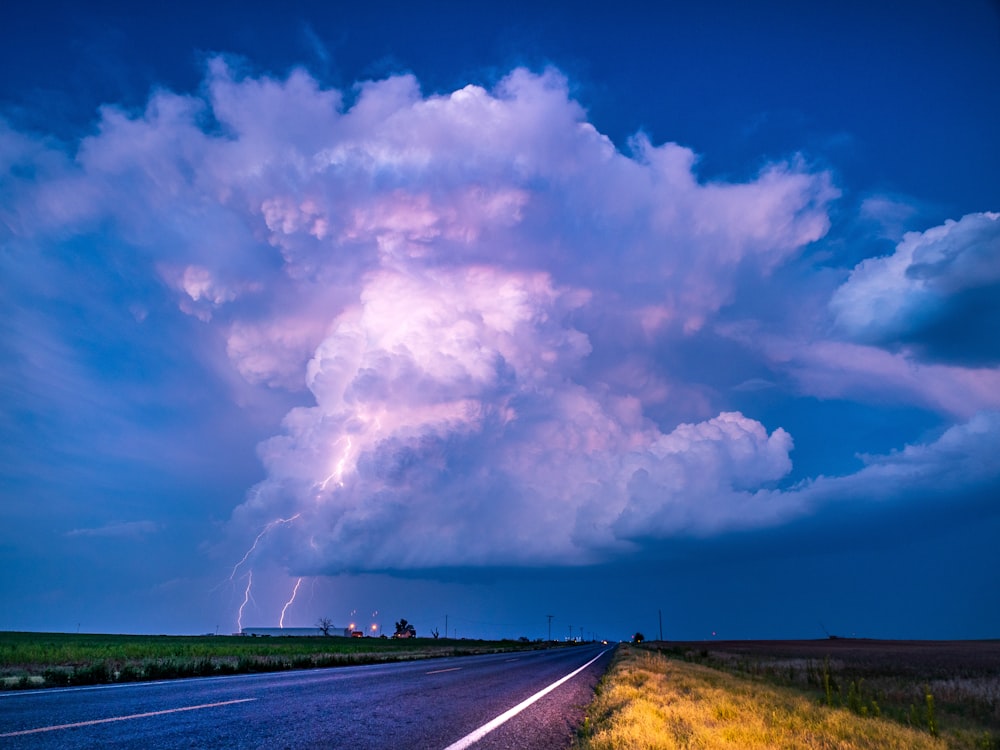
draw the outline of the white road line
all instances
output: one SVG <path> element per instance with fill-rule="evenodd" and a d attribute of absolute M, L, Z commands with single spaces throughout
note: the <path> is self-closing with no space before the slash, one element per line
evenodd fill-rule
<path fill-rule="evenodd" d="M 63 694 L 74 692 L 83 692 L 125 690 L 141 687 L 160 686 L 174 686 L 194 682 L 205 684 L 211 682 L 240 680 L 248 678 L 256 678 L 265 676 L 273 678 L 294 678 L 300 676 L 299 673 L 307 670 L 291 670 L 286 672 L 251 673 L 220 675 L 208 677 L 193 677 L 147 681 L 125 682 L 105 684 L 23 690 L 0 691 L 0 701 L 25 696 Z M 319 672 L 328 671 L 332 669 L 346 669 L 346 667 L 335 667 L 331 668 L 319 668 L 307 671 Z"/>
<path fill-rule="evenodd" d="M 255 701 L 257 698 L 246 698 L 214 703 L 183 707 L 143 713 L 67 724 L 43 727 L 0 734 L 0 738 L 20 736 L 65 729 L 76 728 L 126 720 L 158 716 L 173 713 L 203 709 Z"/>
<path fill-rule="evenodd" d="M 463 667 L 452 667 L 454 668 L 449 668 L 431 671 L 426 672 L 425 674 L 429 675 L 461 670 Z"/>
<path fill-rule="evenodd" d="M 445 750 L 464 750 L 507 721 L 585 669 L 611 649 L 604 650 L 592 659 L 577 669 L 561 678 L 522 702 L 444 749 Z"/>

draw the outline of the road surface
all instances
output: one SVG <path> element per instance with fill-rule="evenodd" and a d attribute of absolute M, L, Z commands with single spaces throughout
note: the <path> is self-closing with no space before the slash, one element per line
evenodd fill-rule
<path fill-rule="evenodd" d="M 609 646 L 588 645 L 540 651 L 427 660 L 393 664 L 105 686 L 0 693 L 0 748 L 144 748 L 151 750 L 174 748 L 319 748 L 445 750 L 515 748 L 522 750 L 547 750 L 567 746 L 612 655 Z"/>

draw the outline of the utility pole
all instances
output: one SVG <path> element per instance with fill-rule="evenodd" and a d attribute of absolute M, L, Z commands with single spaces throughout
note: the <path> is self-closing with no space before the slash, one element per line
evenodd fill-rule
<path fill-rule="evenodd" d="M 554 616 L 550 614 L 546 615 L 546 616 L 548 620 L 548 640 L 551 641 L 551 624 L 553 617 Z"/>
<path fill-rule="evenodd" d="M 662 617 L 662 610 L 658 610 L 659 620 L 659 641 L 663 641 Z"/>

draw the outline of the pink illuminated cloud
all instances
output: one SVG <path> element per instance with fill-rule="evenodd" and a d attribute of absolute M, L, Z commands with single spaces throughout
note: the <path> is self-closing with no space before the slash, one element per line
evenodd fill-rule
<path fill-rule="evenodd" d="M 411 75 L 364 82 L 346 96 L 297 69 L 284 78 L 239 75 L 220 57 L 210 62 L 202 96 L 156 91 L 140 113 L 105 106 L 95 129 L 72 155 L 4 127 L 0 132 L 0 161 L 33 163 L 34 178 L 11 177 L 3 185 L 2 230 L 22 244 L 101 231 L 122 255 L 155 279 L 185 326 L 185 345 L 250 391 L 279 392 L 295 404 L 257 449 L 267 475 L 233 511 L 229 529 L 234 538 L 251 539 L 274 518 L 289 518 L 265 552 L 295 573 L 433 568 L 455 565 L 582 564 L 678 535 L 700 536 L 784 522 L 811 510 L 823 493 L 777 489 L 792 467 L 793 438 L 786 430 L 714 405 L 709 389 L 687 379 L 671 345 L 706 333 L 748 280 L 768 279 L 829 230 L 828 206 L 839 195 L 829 176 L 798 157 L 766 165 L 747 181 L 701 180 L 692 149 L 636 135 L 625 154 L 591 124 L 559 71 L 514 70 L 491 89 L 470 85 L 449 93 L 425 94 Z M 912 363 L 904 353 L 813 338 L 802 350 L 774 336 L 747 339 L 747 347 L 796 378 L 811 393 L 839 394 L 880 387 L 963 418 L 998 405 L 996 370 Z M 839 321 L 855 334 L 871 327 L 875 308 L 917 287 L 904 262 L 879 261 L 856 271 L 832 303 Z M 948 244 L 941 263 L 923 263 L 935 283 L 970 277 L 958 269 L 986 258 L 968 243 Z M 906 455 L 933 465 L 940 443 Z M 864 469 L 872 475 L 900 462 L 886 457 Z"/>
<path fill-rule="evenodd" d="M 904 352 L 892 352 L 876 347 L 836 341 L 819 341 L 809 342 L 760 336 L 756 344 L 796 381 L 802 392 L 824 398 L 845 398 L 876 403 L 913 404 L 960 419 L 967 419 L 981 411 L 1000 409 L 1000 370 L 984 367 L 974 368 L 943 364 L 930 364 L 916 360 Z"/>

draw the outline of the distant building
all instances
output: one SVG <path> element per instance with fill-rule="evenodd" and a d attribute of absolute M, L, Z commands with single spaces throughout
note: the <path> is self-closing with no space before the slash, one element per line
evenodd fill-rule
<path fill-rule="evenodd" d="M 248 627 L 242 629 L 239 635 L 247 636 L 298 637 L 305 637 L 324 636 L 323 631 L 316 627 L 288 627 L 284 628 L 270 627 Z M 351 637 L 352 631 L 348 628 L 341 628 L 332 626 L 329 630 L 329 635 L 339 637 Z"/>

